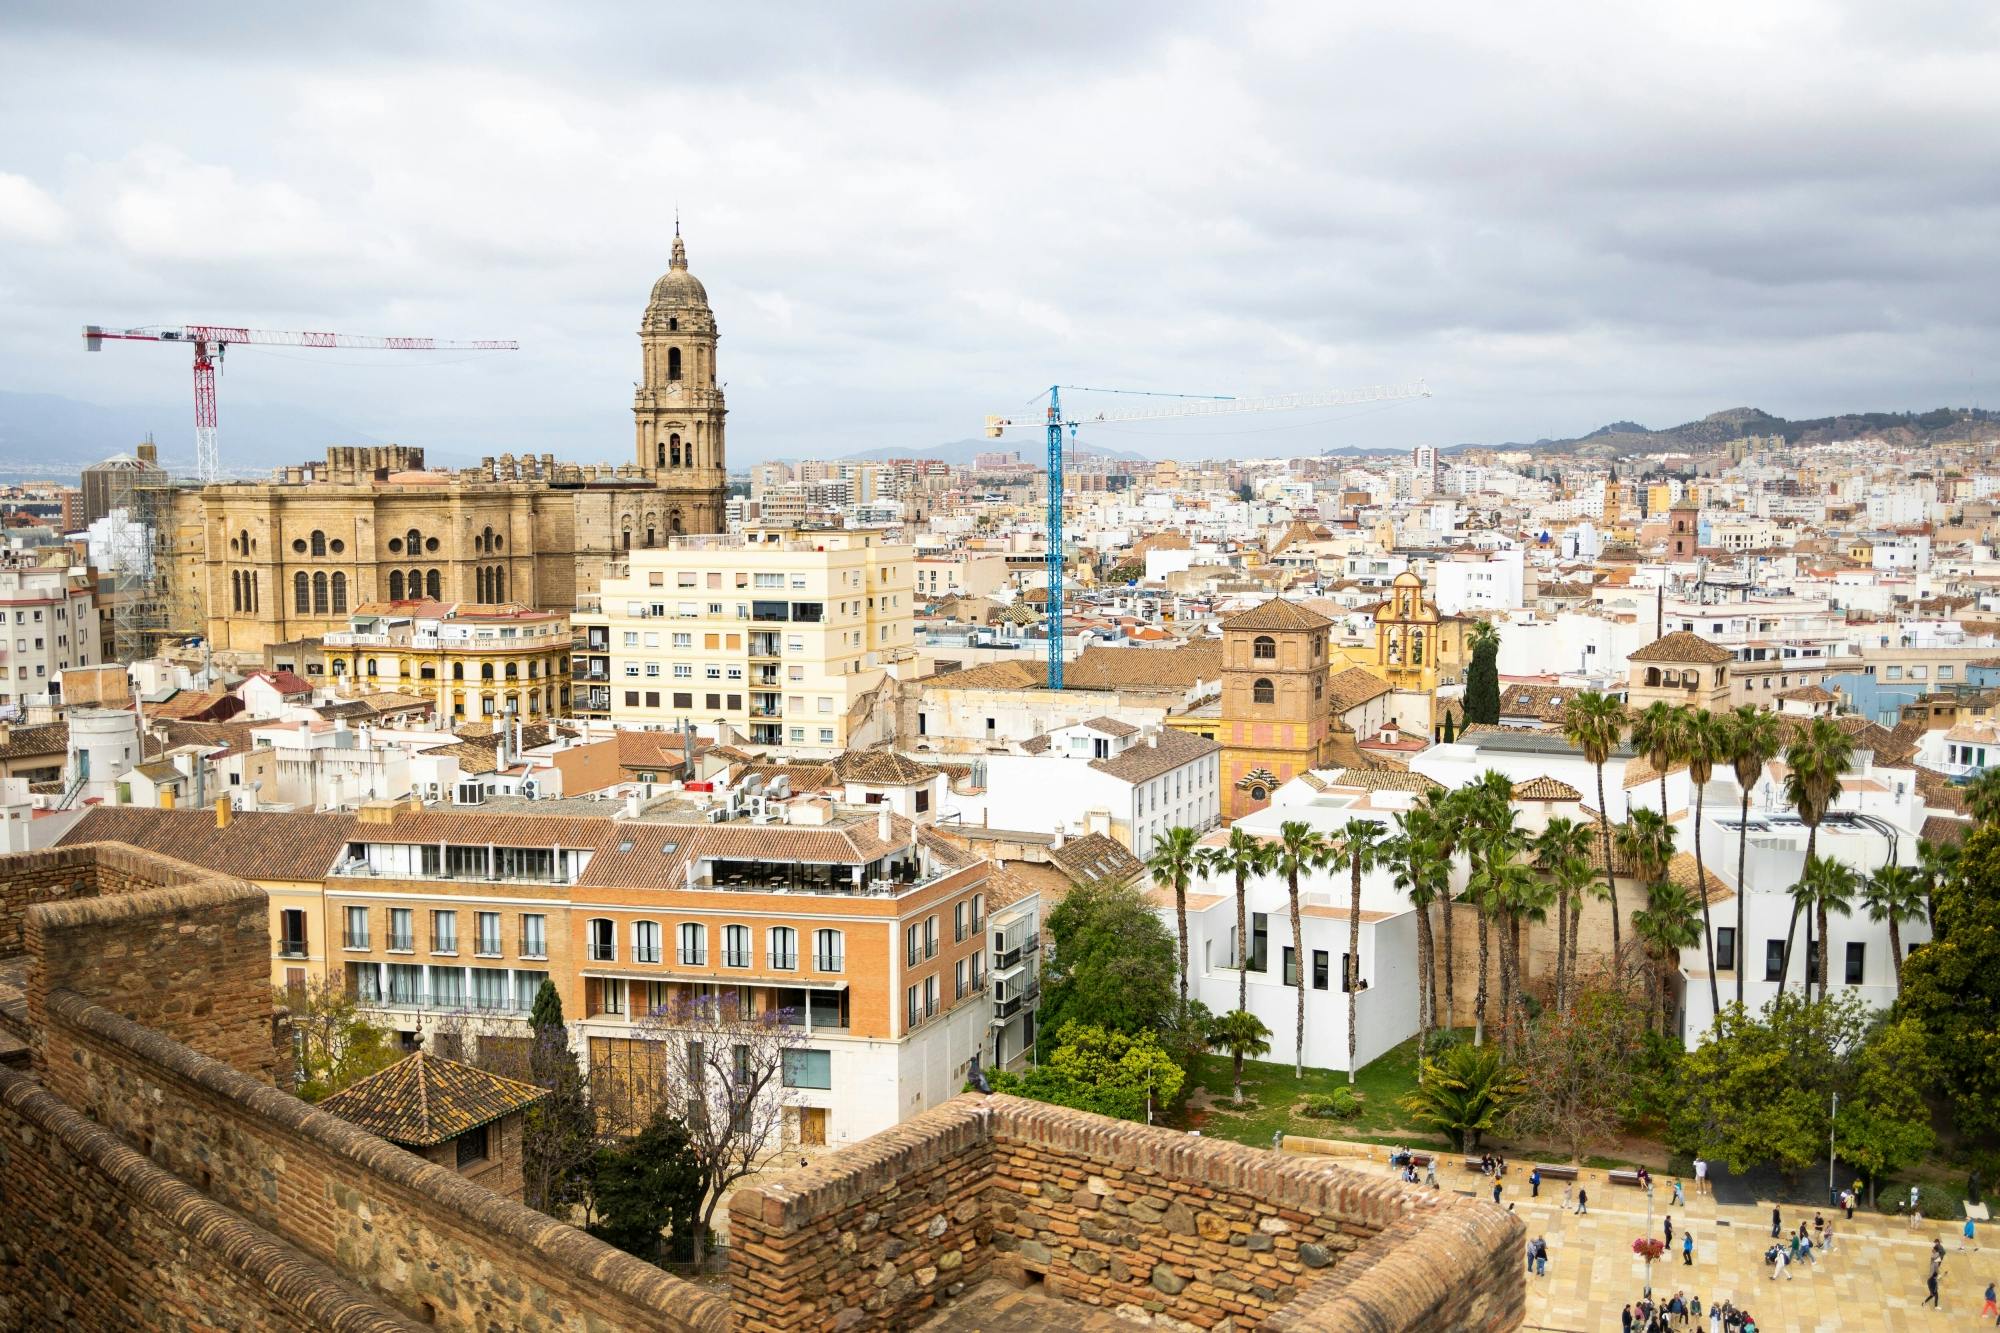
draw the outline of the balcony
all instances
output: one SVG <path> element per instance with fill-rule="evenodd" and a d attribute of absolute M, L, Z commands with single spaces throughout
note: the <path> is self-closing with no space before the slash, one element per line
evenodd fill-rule
<path fill-rule="evenodd" d="M 285 938 L 280 941 L 278 952 L 280 957 L 290 959 L 302 959 L 308 956 L 307 942 L 302 938 Z M 366 947 L 364 943 L 361 947 Z M 347 947 L 357 947 L 351 945 Z"/>
<path fill-rule="evenodd" d="M 1039 950 L 1039 934 L 1032 934 L 997 955 L 994 962 L 994 970 L 1003 971 L 1016 965 L 1027 958 L 1032 958 Z"/>
<path fill-rule="evenodd" d="M 1006 999 L 996 999 L 994 1003 L 994 1022 L 1003 1023 L 1022 1011 L 1024 1007 L 1033 1005 L 1039 996 L 1039 985 L 1036 984 Z"/>
<path fill-rule="evenodd" d="M 354 950 L 366 950 L 371 948 L 369 932 L 343 932 L 343 948 Z"/>

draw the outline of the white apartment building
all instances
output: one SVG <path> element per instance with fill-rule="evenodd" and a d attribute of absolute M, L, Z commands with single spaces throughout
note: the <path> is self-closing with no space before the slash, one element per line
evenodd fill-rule
<path fill-rule="evenodd" d="M 1482 556 L 1455 557 L 1437 562 L 1430 573 L 1439 612 L 1446 615 L 1477 611 L 1500 611 L 1522 607 L 1524 599 L 1524 551 L 1517 547 L 1487 552 Z"/>
<path fill-rule="evenodd" d="M 772 530 L 745 534 L 676 537 L 666 549 L 634 550 L 624 575 L 606 578 L 594 606 L 587 598 L 572 621 L 592 644 L 603 643 L 609 717 L 621 727 L 731 729 L 753 742 L 804 752 L 838 753 L 866 735 L 870 702 L 888 666 L 911 652 L 914 600 L 911 548 L 876 533 L 844 531 L 813 533 Z"/>
<path fill-rule="evenodd" d="M 9 632 L 0 636 L 0 716 L 16 716 L 28 701 L 60 692 L 60 671 L 101 662 L 97 616 L 90 581 L 81 569 L 0 567 L 0 615 L 7 617 Z"/>
<path fill-rule="evenodd" d="M 1203 736 L 1153 724 L 1138 727 L 1107 716 L 1051 730 L 1040 753 L 987 755 L 982 761 L 986 780 L 980 792 L 952 795 L 951 804 L 959 823 L 1068 836 L 1102 832 L 1143 858 L 1150 853 L 1155 839 L 1171 827 L 1188 827 L 1202 833 L 1220 823 L 1220 744 Z"/>

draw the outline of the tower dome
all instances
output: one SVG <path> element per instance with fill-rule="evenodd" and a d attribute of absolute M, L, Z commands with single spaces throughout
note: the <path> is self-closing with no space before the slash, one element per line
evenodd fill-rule
<path fill-rule="evenodd" d="M 677 222 L 669 270 L 657 280 L 652 290 L 648 309 L 708 309 L 708 298 L 703 284 L 689 272 L 684 245 Z"/>

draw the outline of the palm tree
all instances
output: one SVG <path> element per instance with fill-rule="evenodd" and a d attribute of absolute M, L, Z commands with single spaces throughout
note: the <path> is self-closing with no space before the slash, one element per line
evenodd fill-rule
<path fill-rule="evenodd" d="M 1396 832 L 1383 842 L 1381 851 L 1386 862 L 1393 868 L 1395 886 L 1407 896 L 1416 915 L 1419 977 L 1419 1053 L 1421 1059 L 1427 1048 L 1428 1031 L 1437 1023 L 1437 972 L 1434 935 L 1430 921 L 1430 910 L 1440 897 L 1440 887 L 1448 891 L 1448 866 L 1441 867 L 1435 844 L 1430 837 L 1431 815 L 1422 805 L 1395 816 Z"/>
<path fill-rule="evenodd" d="M 1887 923 L 1897 988 L 1900 995 L 1903 954 L 1900 938 L 1900 921 L 1907 919 L 1913 920 L 1923 916 L 1925 908 L 1924 876 L 1918 868 L 1889 865 L 1877 870 L 1862 888 L 1862 900 L 1872 921 Z"/>
<path fill-rule="evenodd" d="M 1456 1151 L 1465 1149 L 1468 1135 L 1475 1147 L 1482 1132 L 1489 1131 L 1523 1094 L 1526 1086 L 1519 1073 L 1505 1064 L 1499 1050 L 1460 1046 L 1450 1048 L 1437 1059 L 1424 1061 L 1417 1089 L 1402 1099 L 1402 1105 L 1417 1125 L 1445 1132 Z"/>
<path fill-rule="evenodd" d="M 1538 924 L 1546 920 L 1547 908 L 1554 899 L 1555 887 L 1522 861 L 1510 860 L 1497 868 L 1491 877 L 1501 929 L 1502 987 L 1501 1023 L 1503 1048 L 1517 1048 L 1526 1025 L 1525 978 L 1521 941 L 1523 924 Z"/>
<path fill-rule="evenodd" d="M 1268 872 L 1273 859 L 1272 846 L 1238 824 L 1230 829 L 1227 839 L 1220 847 L 1202 849 L 1200 867 L 1209 874 L 1232 876 L 1234 882 L 1236 909 L 1236 956 L 1234 962 L 1239 975 L 1239 1000 L 1237 1008 L 1247 1010 L 1248 932 L 1247 907 L 1247 885 L 1251 876 Z"/>
<path fill-rule="evenodd" d="M 1569 970 L 1571 896 L 1576 891 L 1575 868 L 1580 863 L 1587 878 L 1590 872 L 1588 862 L 1592 832 L 1586 825 L 1563 816 L 1553 816 L 1531 845 L 1536 864 L 1555 884 L 1558 934 L 1555 985 L 1557 1009 L 1566 1013 L 1568 993 L 1572 980 Z"/>
<path fill-rule="evenodd" d="M 1596 691 L 1583 691 L 1571 698 L 1564 711 L 1563 732 L 1569 743 L 1577 746 L 1595 769 L 1601 832 L 1605 888 L 1611 910 L 1614 959 L 1622 949 L 1622 930 L 1613 867 L 1609 813 L 1605 801 L 1604 766 L 1623 738 L 1628 718 L 1623 701 Z"/>
<path fill-rule="evenodd" d="M 1723 760 L 1727 751 L 1727 725 L 1723 718 L 1706 710 L 1691 712 L 1683 736 L 1683 749 L 1695 798 L 1693 832 L 1704 949 L 1711 994 L 1712 1016 L 1720 1021 L 1719 983 L 1715 966 L 1714 937 L 1701 835 L 1705 806 L 1705 788 L 1712 776 L 1715 765 Z"/>
<path fill-rule="evenodd" d="M 1626 862 L 1631 875 L 1646 884 L 1665 878 L 1672 859 L 1677 829 L 1664 818 L 1651 810 L 1634 808 L 1626 824 L 1616 834 L 1617 851 Z"/>
<path fill-rule="evenodd" d="M 1677 961 L 1682 950 L 1698 942 L 1700 929 L 1692 890 L 1663 879 L 1649 885 L 1647 907 L 1634 914 L 1634 930 L 1654 962 L 1655 982 L 1660 999 L 1661 1034 L 1669 1035 L 1671 1025 L 1672 976 L 1678 971 Z"/>
<path fill-rule="evenodd" d="M 2000 821 L 2000 768 L 1991 768 L 1983 771 L 1962 788 L 1961 796 L 1967 809 L 1978 823 L 1985 824 Z"/>
<path fill-rule="evenodd" d="M 1516 813 L 1506 802 L 1496 803 L 1495 796 L 1483 779 L 1462 790 L 1472 793 L 1480 822 L 1475 843 L 1474 869 L 1468 881 L 1467 894 L 1477 910 L 1478 966 L 1475 1000 L 1475 1045 L 1483 1044 L 1487 1009 L 1491 923 L 1514 886 L 1512 874 L 1503 875 L 1503 869 L 1521 870 L 1512 864 L 1512 857 L 1525 842 L 1515 825 Z M 1500 776 L 1489 771 L 1486 777 Z"/>
<path fill-rule="evenodd" d="M 1438 892 L 1444 960 L 1443 968 L 1444 1016 L 1441 1026 L 1451 1028 L 1455 1021 L 1455 951 L 1453 927 L 1454 908 L 1450 880 L 1452 858 L 1464 840 L 1464 804 L 1457 791 L 1434 788 L 1424 791 L 1416 807 L 1426 814 L 1430 836 L 1438 858 L 1440 873 Z"/>
<path fill-rule="evenodd" d="M 1822 999 L 1826 998 L 1829 976 L 1830 934 L 1828 924 L 1829 917 L 1834 911 L 1848 917 L 1852 915 L 1856 898 L 1862 890 L 1864 881 L 1857 871 L 1843 862 L 1825 860 L 1814 885 L 1812 900 L 1816 918 L 1819 941 L 1817 963 L 1818 977 Z"/>
<path fill-rule="evenodd" d="M 1189 942 L 1187 919 L 1187 892 L 1192 874 L 1199 869 L 1198 833 L 1190 827 L 1171 827 L 1156 837 L 1152 852 L 1146 862 L 1146 867 L 1155 883 L 1171 887 L 1175 899 L 1179 954 L 1179 991 L 1182 1008 L 1187 1005 Z"/>
<path fill-rule="evenodd" d="M 1328 848 L 1325 838 L 1304 821 L 1286 821 L 1281 825 L 1279 840 L 1275 847 L 1274 868 L 1286 881 L 1293 942 L 1293 982 L 1296 988 L 1295 1077 L 1303 1077 L 1303 1042 L 1305 1022 L 1305 984 L 1299 886 L 1299 875 L 1323 866 L 1327 860 Z"/>
<path fill-rule="evenodd" d="M 1815 718 L 1795 734 L 1787 752 L 1786 797 L 1809 830 L 1806 854 L 1809 868 L 1815 855 L 1818 826 L 1843 790 L 1840 779 L 1851 761 L 1854 746 L 1853 739 L 1828 718 Z M 1827 951 L 1824 945 L 1827 922 L 1826 908 L 1823 902 L 1817 909 L 1817 923 L 1822 944 L 1817 961 L 1818 982 L 1824 995 L 1827 981 Z"/>
<path fill-rule="evenodd" d="M 1227 1051 L 1232 1061 L 1232 1104 L 1240 1107 L 1243 1103 L 1242 1086 L 1242 1072 L 1244 1059 L 1263 1056 L 1269 1052 L 1271 1033 L 1264 1023 L 1248 1010 L 1241 1008 L 1212 1018 L 1205 1037 L 1209 1046 Z"/>
<path fill-rule="evenodd" d="M 1745 869 L 1747 854 L 1747 824 L 1752 791 L 1768 763 L 1778 754 L 1782 746 L 1782 725 L 1774 713 L 1746 704 L 1734 709 L 1725 722 L 1724 752 L 1738 782 L 1740 797 L 1739 846 L 1737 872 L 1735 958 L 1737 1004 L 1745 1003 L 1746 964 L 1744 951 L 1747 947 Z"/>
<path fill-rule="evenodd" d="M 1633 747 L 1645 755 L 1657 774 L 1660 786 L 1660 812 L 1663 817 L 1668 816 L 1667 779 L 1669 769 L 1683 757 L 1689 714 L 1687 708 L 1657 701 L 1648 706 L 1632 720 L 1631 739 Z"/>
<path fill-rule="evenodd" d="M 1330 864 L 1335 868 L 1346 867 L 1351 873 L 1350 947 L 1346 961 L 1343 983 L 1347 992 L 1349 1076 L 1350 1087 L 1356 1082 L 1358 1041 L 1356 1024 L 1360 973 L 1359 948 L 1362 879 L 1365 872 L 1373 868 L 1382 855 L 1382 827 L 1370 819 L 1352 818 L 1346 823 L 1330 853 Z"/>

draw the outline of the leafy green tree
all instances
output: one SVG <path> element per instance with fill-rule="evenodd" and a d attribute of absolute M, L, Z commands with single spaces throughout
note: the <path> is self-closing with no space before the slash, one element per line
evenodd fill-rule
<path fill-rule="evenodd" d="M 1596 691 L 1583 691 L 1573 696 L 1565 706 L 1562 727 L 1565 738 L 1580 749 L 1587 761 L 1595 768 L 1604 884 L 1611 911 L 1614 959 L 1622 954 L 1622 925 L 1614 873 L 1608 808 L 1605 802 L 1604 767 L 1623 738 L 1629 716 L 1622 701 Z"/>
<path fill-rule="evenodd" d="M 1507 1064 L 1498 1048 L 1457 1045 L 1424 1062 L 1418 1087 L 1402 1099 L 1402 1106 L 1416 1124 L 1447 1134 L 1455 1151 L 1465 1148 L 1468 1135 L 1475 1146 L 1518 1101 L 1525 1087 L 1519 1072 Z"/>
<path fill-rule="evenodd" d="M 1480 622 L 1471 633 L 1471 659 L 1467 669 L 1463 710 L 1467 726 L 1477 723 L 1495 725 L 1499 722 L 1500 694 L 1497 667 L 1497 656 L 1500 644 L 1499 632 L 1490 622 Z"/>
<path fill-rule="evenodd" d="M 1456 738 L 1457 728 L 1452 710 L 1447 706 L 1444 712 L 1440 739 L 1443 744 L 1453 744 Z"/>
<path fill-rule="evenodd" d="M 570 1040 L 559 994 L 552 981 L 544 978 L 531 1005 L 527 1078 L 549 1094 L 525 1113 L 523 1133 L 523 1200 L 529 1207 L 560 1217 L 590 1197 L 590 1174 L 598 1153 L 598 1127 L 588 1087 Z"/>
<path fill-rule="evenodd" d="M 1506 1125 L 1512 1134 L 1562 1145 L 1569 1160 L 1579 1160 L 1588 1149 L 1614 1140 L 1642 1066 L 1648 1006 L 1628 982 L 1579 987 L 1570 1007 L 1545 1010 L 1528 1028 L 1515 1056 L 1522 1079 L 1522 1095 L 1507 1116 Z"/>
<path fill-rule="evenodd" d="M 1175 901 L 1178 950 L 1178 968 L 1179 998 L 1183 1007 L 1187 1002 L 1188 980 L 1188 953 L 1187 893 L 1192 876 L 1200 868 L 1199 835 L 1191 828 L 1176 825 L 1157 836 L 1145 866 L 1155 883 L 1170 888 Z"/>
<path fill-rule="evenodd" d="M 1767 764 L 1781 751 L 1783 727 L 1774 713 L 1746 703 L 1729 713 L 1723 736 L 1725 758 L 1733 770 L 1739 787 L 1740 815 L 1739 828 L 1747 827 L 1752 793 Z M 1745 903 L 1748 896 L 1745 878 L 1748 838 L 1739 835 L 1737 874 L 1735 950 L 1736 1003 L 1744 1004 L 1747 969 L 1744 952 L 1748 946 Z"/>
<path fill-rule="evenodd" d="M 293 1036 L 294 1063 L 292 1092 L 302 1100 L 314 1103 L 404 1058 L 390 1031 L 376 1026 L 361 1015 L 356 1002 L 339 982 L 331 980 L 301 988 L 279 988 L 275 993 L 276 1004 L 284 1010 Z"/>
<path fill-rule="evenodd" d="M 1823 1156 L 1828 1137 L 1831 1094 L 1847 1087 L 1849 1061 L 1867 1028 L 1866 1010 L 1856 996 L 1845 993 L 1825 1000 L 1793 995 L 1777 996 L 1754 1018 L 1739 1005 L 1730 1005 L 1707 1040 L 1683 1058 L 1666 1119 L 1668 1144 L 1677 1152 L 1724 1160 L 1734 1173 L 1767 1163 L 1793 1175 Z"/>
<path fill-rule="evenodd" d="M 1335 868 L 1346 867 L 1351 873 L 1350 938 L 1344 983 L 1348 998 L 1348 1030 L 1349 1084 L 1354 1085 L 1357 1075 L 1357 1006 L 1360 983 L 1359 942 L 1363 875 L 1382 858 L 1382 827 L 1371 820 L 1356 818 L 1347 821 L 1329 855 L 1329 864 Z"/>
<path fill-rule="evenodd" d="M 1852 1095 L 1842 1101 L 1834 1126 L 1839 1155 L 1860 1170 L 1868 1181 L 1871 1204 L 1880 1178 L 1925 1159 L 1937 1145 L 1925 1096 L 1938 1077 L 1937 1059 L 1925 1031 L 1917 1021 L 1907 1017 L 1878 1023 L 1860 1053 Z"/>
<path fill-rule="evenodd" d="M 1055 1031 L 1071 1020 L 1094 1023 L 1118 1032 L 1135 1033 L 1171 1027 L 1176 1020 L 1176 944 L 1174 936 L 1135 886 L 1102 882 L 1073 889 L 1049 914 L 1047 922 L 1053 948 L 1045 967 L 1040 1028 Z"/>
<path fill-rule="evenodd" d="M 597 1221 L 590 1231 L 600 1239 L 651 1263 L 662 1258 L 662 1238 L 666 1238 L 667 1257 L 681 1262 L 692 1258 L 703 1196 L 703 1174 L 685 1125 L 670 1116 L 658 1115 L 635 1137 L 598 1151 L 594 1162 L 592 1197 Z"/>
<path fill-rule="evenodd" d="M 1962 844 L 1956 872 L 1942 879 L 1935 890 L 1936 934 L 1930 942 L 1913 951 L 1904 963 L 1897 1015 L 1916 1020 L 1938 1059 L 1940 1092 L 1949 1100 L 1959 1132 L 1969 1137 L 2000 1135 L 2000 828 L 1989 824 L 1980 826 Z"/>
<path fill-rule="evenodd" d="M 1242 1106 L 1242 1070 L 1245 1059 L 1260 1057 L 1269 1052 L 1271 1033 L 1265 1024 L 1248 1010 L 1240 1009 L 1212 1018 L 1207 1036 L 1208 1044 L 1229 1054 L 1232 1062 L 1232 1105 Z"/>
<path fill-rule="evenodd" d="M 1055 1032 L 1053 1052 L 1042 1063 L 1023 1073 L 993 1071 L 989 1076 L 994 1090 L 1127 1120 L 1146 1121 L 1148 1108 L 1169 1104 L 1178 1096 L 1186 1075 L 1153 1032 L 1128 1033 L 1068 1020 Z"/>

